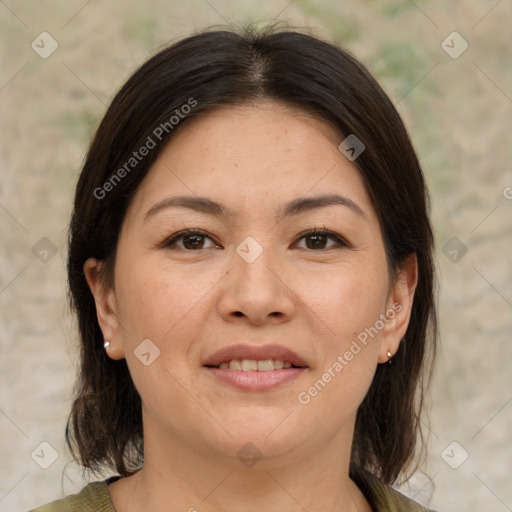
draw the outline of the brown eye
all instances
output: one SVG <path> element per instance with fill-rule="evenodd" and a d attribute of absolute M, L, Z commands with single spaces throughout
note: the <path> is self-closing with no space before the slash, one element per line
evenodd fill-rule
<path fill-rule="evenodd" d="M 196 251 L 211 248 L 219 247 L 213 240 L 213 239 L 201 231 L 197 230 L 187 230 L 178 233 L 167 239 L 158 246 L 161 248 L 176 249 L 174 248 L 190 251 Z M 210 240 L 211 244 L 207 247 L 206 240 Z"/>
<path fill-rule="evenodd" d="M 329 231 L 323 230 L 313 230 L 308 232 L 304 233 L 300 236 L 299 240 L 305 240 L 305 247 L 300 247 L 305 249 L 314 250 L 325 250 L 330 249 L 336 247 L 348 247 L 348 243 L 335 233 Z M 326 246 L 329 239 L 334 241 L 336 243 Z"/>
<path fill-rule="evenodd" d="M 193 234 L 191 235 L 186 235 L 181 237 L 183 241 L 183 246 L 187 249 L 200 249 L 204 248 L 205 238 L 203 235 Z"/>

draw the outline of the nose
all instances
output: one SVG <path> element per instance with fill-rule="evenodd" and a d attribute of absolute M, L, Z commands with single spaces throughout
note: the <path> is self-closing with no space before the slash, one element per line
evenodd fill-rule
<path fill-rule="evenodd" d="M 231 269 L 221 282 L 223 286 L 218 304 L 218 313 L 227 321 L 244 321 L 256 325 L 261 325 L 267 323 L 276 324 L 288 321 L 295 315 L 297 297 L 291 287 L 289 271 L 286 275 L 283 271 L 284 263 L 278 259 L 270 247 L 266 247 L 255 260 L 245 259 L 238 253 L 234 252 Z"/>

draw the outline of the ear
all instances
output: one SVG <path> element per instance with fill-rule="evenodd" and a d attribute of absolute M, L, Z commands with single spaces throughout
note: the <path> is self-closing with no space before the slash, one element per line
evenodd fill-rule
<path fill-rule="evenodd" d="M 389 351 L 392 357 L 397 351 L 401 341 L 407 330 L 411 314 L 414 296 L 417 284 L 418 274 L 417 259 L 416 254 L 411 254 L 406 260 L 398 272 L 389 294 L 386 315 L 387 320 L 385 326 L 381 332 L 381 342 L 378 359 L 379 363 L 387 363 L 391 358 L 387 355 Z"/>
<path fill-rule="evenodd" d="M 94 258 L 90 258 L 83 264 L 83 271 L 90 289 L 95 301 L 97 314 L 98 322 L 103 334 L 104 340 L 109 340 L 108 356 L 115 360 L 124 358 L 124 348 L 121 337 L 121 326 L 118 319 L 117 310 L 117 303 L 114 290 L 106 286 L 103 281 L 100 272 L 103 262 Z"/>

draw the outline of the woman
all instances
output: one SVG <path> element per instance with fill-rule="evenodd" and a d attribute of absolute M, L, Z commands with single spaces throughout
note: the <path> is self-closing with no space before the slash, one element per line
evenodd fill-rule
<path fill-rule="evenodd" d="M 135 72 L 113 100 L 94 137 L 77 186 L 69 240 L 68 270 L 71 303 L 78 316 L 81 345 L 81 374 L 65 437 L 77 461 L 87 470 L 111 469 L 119 475 L 87 485 L 81 492 L 36 510 L 43 511 L 274 511 L 418 511 L 427 510 L 390 488 L 413 470 L 422 403 L 435 352 L 436 331 L 432 232 L 428 215 L 428 197 L 419 163 L 399 115 L 371 74 L 346 51 L 309 35 L 273 28 L 257 31 L 249 27 L 242 32 L 230 30 L 207 31 L 184 39 L 158 53 Z"/>

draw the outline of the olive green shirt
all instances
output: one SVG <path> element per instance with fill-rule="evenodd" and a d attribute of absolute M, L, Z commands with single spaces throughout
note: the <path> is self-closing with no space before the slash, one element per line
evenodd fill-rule
<path fill-rule="evenodd" d="M 119 477 L 112 477 L 106 480 L 88 484 L 78 493 L 35 509 L 29 512 L 115 512 L 107 485 Z M 374 512 L 435 512 L 418 504 L 397 491 L 385 485 L 367 471 L 352 477 L 367 499 Z"/>

